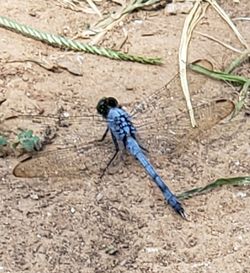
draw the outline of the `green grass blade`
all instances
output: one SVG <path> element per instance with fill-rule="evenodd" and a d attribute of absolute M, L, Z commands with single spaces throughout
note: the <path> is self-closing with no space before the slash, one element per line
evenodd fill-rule
<path fill-rule="evenodd" d="M 6 17 L 0 16 L 0 26 L 23 35 L 46 43 L 53 46 L 70 49 L 75 51 L 79 51 L 86 52 L 92 54 L 98 55 L 112 59 L 127 61 L 137 62 L 145 64 L 151 64 L 155 65 L 158 64 L 162 64 L 162 60 L 157 57 L 147 57 L 127 54 L 123 52 L 114 50 L 107 48 L 102 47 L 94 46 L 69 39 L 63 36 L 56 35 L 40 31 L 26 25 L 17 22 Z"/>
<path fill-rule="evenodd" d="M 232 62 L 225 70 L 226 73 L 232 73 L 235 68 L 239 66 L 244 62 L 247 61 L 250 56 L 250 51 L 248 50 L 244 52 L 239 56 L 239 57 L 232 61 Z"/>
<path fill-rule="evenodd" d="M 243 86 L 240 92 L 239 98 L 237 103 L 235 104 L 235 108 L 231 118 L 233 118 L 237 115 L 238 115 L 242 108 L 244 107 L 248 92 L 249 92 L 250 80 L 248 80 Z"/>
<path fill-rule="evenodd" d="M 207 76 L 214 79 L 219 80 L 228 81 L 234 83 L 241 84 L 239 85 L 244 85 L 250 79 L 241 76 L 225 73 L 226 72 L 216 71 L 210 70 L 199 65 L 195 64 L 189 64 L 188 67 L 192 70 L 196 72 Z"/>
<path fill-rule="evenodd" d="M 218 80 L 227 81 L 242 86 L 242 88 L 239 95 L 238 101 L 235 105 L 235 109 L 231 117 L 231 119 L 237 115 L 245 105 L 248 94 L 249 93 L 250 79 L 242 76 L 234 75 L 229 73 L 218 71 L 216 71 L 210 70 L 206 68 L 196 64 L 189 64 L 189 68 L 194 71 L 198 73 L 202 74 L 214 79 Z"/>
<path fill-rule="evenodd" d="M 246 186 L 250 185 L 250 176 L 245 176 L 247 177 L 241 177 L 225 178 L 221 178 L 209 184 L 204 187 L 198 187 L 184 192 L 177 195 L 178 199 L 182 200 L 191 198 L 211 191 L 217 188 L 225 185 L 234 186 Z"/>

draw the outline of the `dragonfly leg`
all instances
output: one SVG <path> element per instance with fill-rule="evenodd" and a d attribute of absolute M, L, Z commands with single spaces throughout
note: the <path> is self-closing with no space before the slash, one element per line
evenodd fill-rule
<path fill-rule="evenodd" d="M 141 145 L 137 139 L 135 134 L 131 134 L 131 135 L 137 142 L 139 146 L 144 152 L 149 153 L 148 149 L 147 149 Z"/>
<path fill-rule="evenodd" d="M 144 147 L 138 143 L 140 148 L 147 153 L 149 153 L 149 150 Z"/>
<path fill-rule="evenodd" d="M 0 105 L 6 101 L 6 99 L 2 99 L 1 101 L 0 99 Z"/>
<path fill-rule="evenodd" d="M 115 152 L 111 159 L 109 161 L 106 167 L 104 168 L 100 177 L 101 179 L 104 176 L 107 170 L 116 157 L 119 151 L 119 146 L 117 141 L 115 137 L 112 133 L 111 131 L 111 133 L 112 139 L 115 146 Z M 104 135 L 106 135 L 109 129 L 106 130 Z"/>
<path fill-rule="evenodd" d="M 109 130 L 109 128 L 108 126 L 104 133 L 101 139 L 97 141 L 100 142 L 104 141 L 104 140 L 106 137 Z"/>

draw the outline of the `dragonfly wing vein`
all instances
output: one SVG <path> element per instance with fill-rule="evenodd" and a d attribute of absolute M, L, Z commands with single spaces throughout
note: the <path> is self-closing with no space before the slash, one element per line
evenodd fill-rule
<path fill-rule="evenodd" d="M 140 142 L 147 149 L 152 152 L 160 154 L 168 153 L 167 154 L 177 151 L 187 146 L 188 142 L 199 139 L 205 136 L 205 133 L 221 121 L 231 114 L 234 109 L 234 104 L 229 100 L 215 100 L 194 108 L 195 115 L 198 127 L 194 128 L 191 127 L 189 116 L 187 111 L 178 115 L 165 117 L 160 115 L 155 117 L 154 121 L 147 121 L 136 126 L 138 130 L 138 138 Z"/>
<path fill-rule="evenodd" d="M 105 165 L 112 156 L 114 152 L 114 147 L 111 141 L 106 141 L 108 142 L 102 143 L 96 142 L 85 144 L 80 147 L 72 147 L 63 149 L 53 150 L 46 152 L 41 153 L 29 159 L 22 162 L 18 163 L 13 172 L 15 176 L 20 177 L 80 177 L 86 175 L 91 175 L 95 173 L 99 174 L 106 165 Z"/>

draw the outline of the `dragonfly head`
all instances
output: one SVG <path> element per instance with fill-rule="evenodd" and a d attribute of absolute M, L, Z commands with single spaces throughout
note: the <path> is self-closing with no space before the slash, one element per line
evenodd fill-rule
<path fill-rule="evenodd" d="M 111 97 L 105 97 L 101 99 L 100 99 L 96 107 L 98 113 L 104 117 L 105 118 L 106 118 L 108 114 L 110 109 L 112 108 L 119 107 L 118 101 L 115 98 Z"/>

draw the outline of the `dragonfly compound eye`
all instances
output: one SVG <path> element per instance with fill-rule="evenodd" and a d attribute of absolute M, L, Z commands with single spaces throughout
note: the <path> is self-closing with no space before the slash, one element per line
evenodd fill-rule
<path fill-rule="evenodd" d="M 106 99 L 107 103 L 109 107 L 114 108 L 114 107 L 118 107 L 118 101 L 113 97 L 109 97 L 107 98 Z"/>
<path fill-rule="evenodd" d="M 115 98 L 111 97 L 106 98 L 105 96 L 104 98 L 100 99 L 100 101 L 98 103 L 96 108 L 98 113 L 104 117 L 107 117 L 108 113 L 111 108 L 114 108 L 118 106 L 118 102 Z"/>
<path fill-rule="evenodd" d="M 106 98 L 105 97 L 101 99 L 100 99 L 96 107 L 98 113 L 102 115 L 103 115 L 103 113 L 105 110 L 105 106 L 106 102 L 105 104 Z"/>

